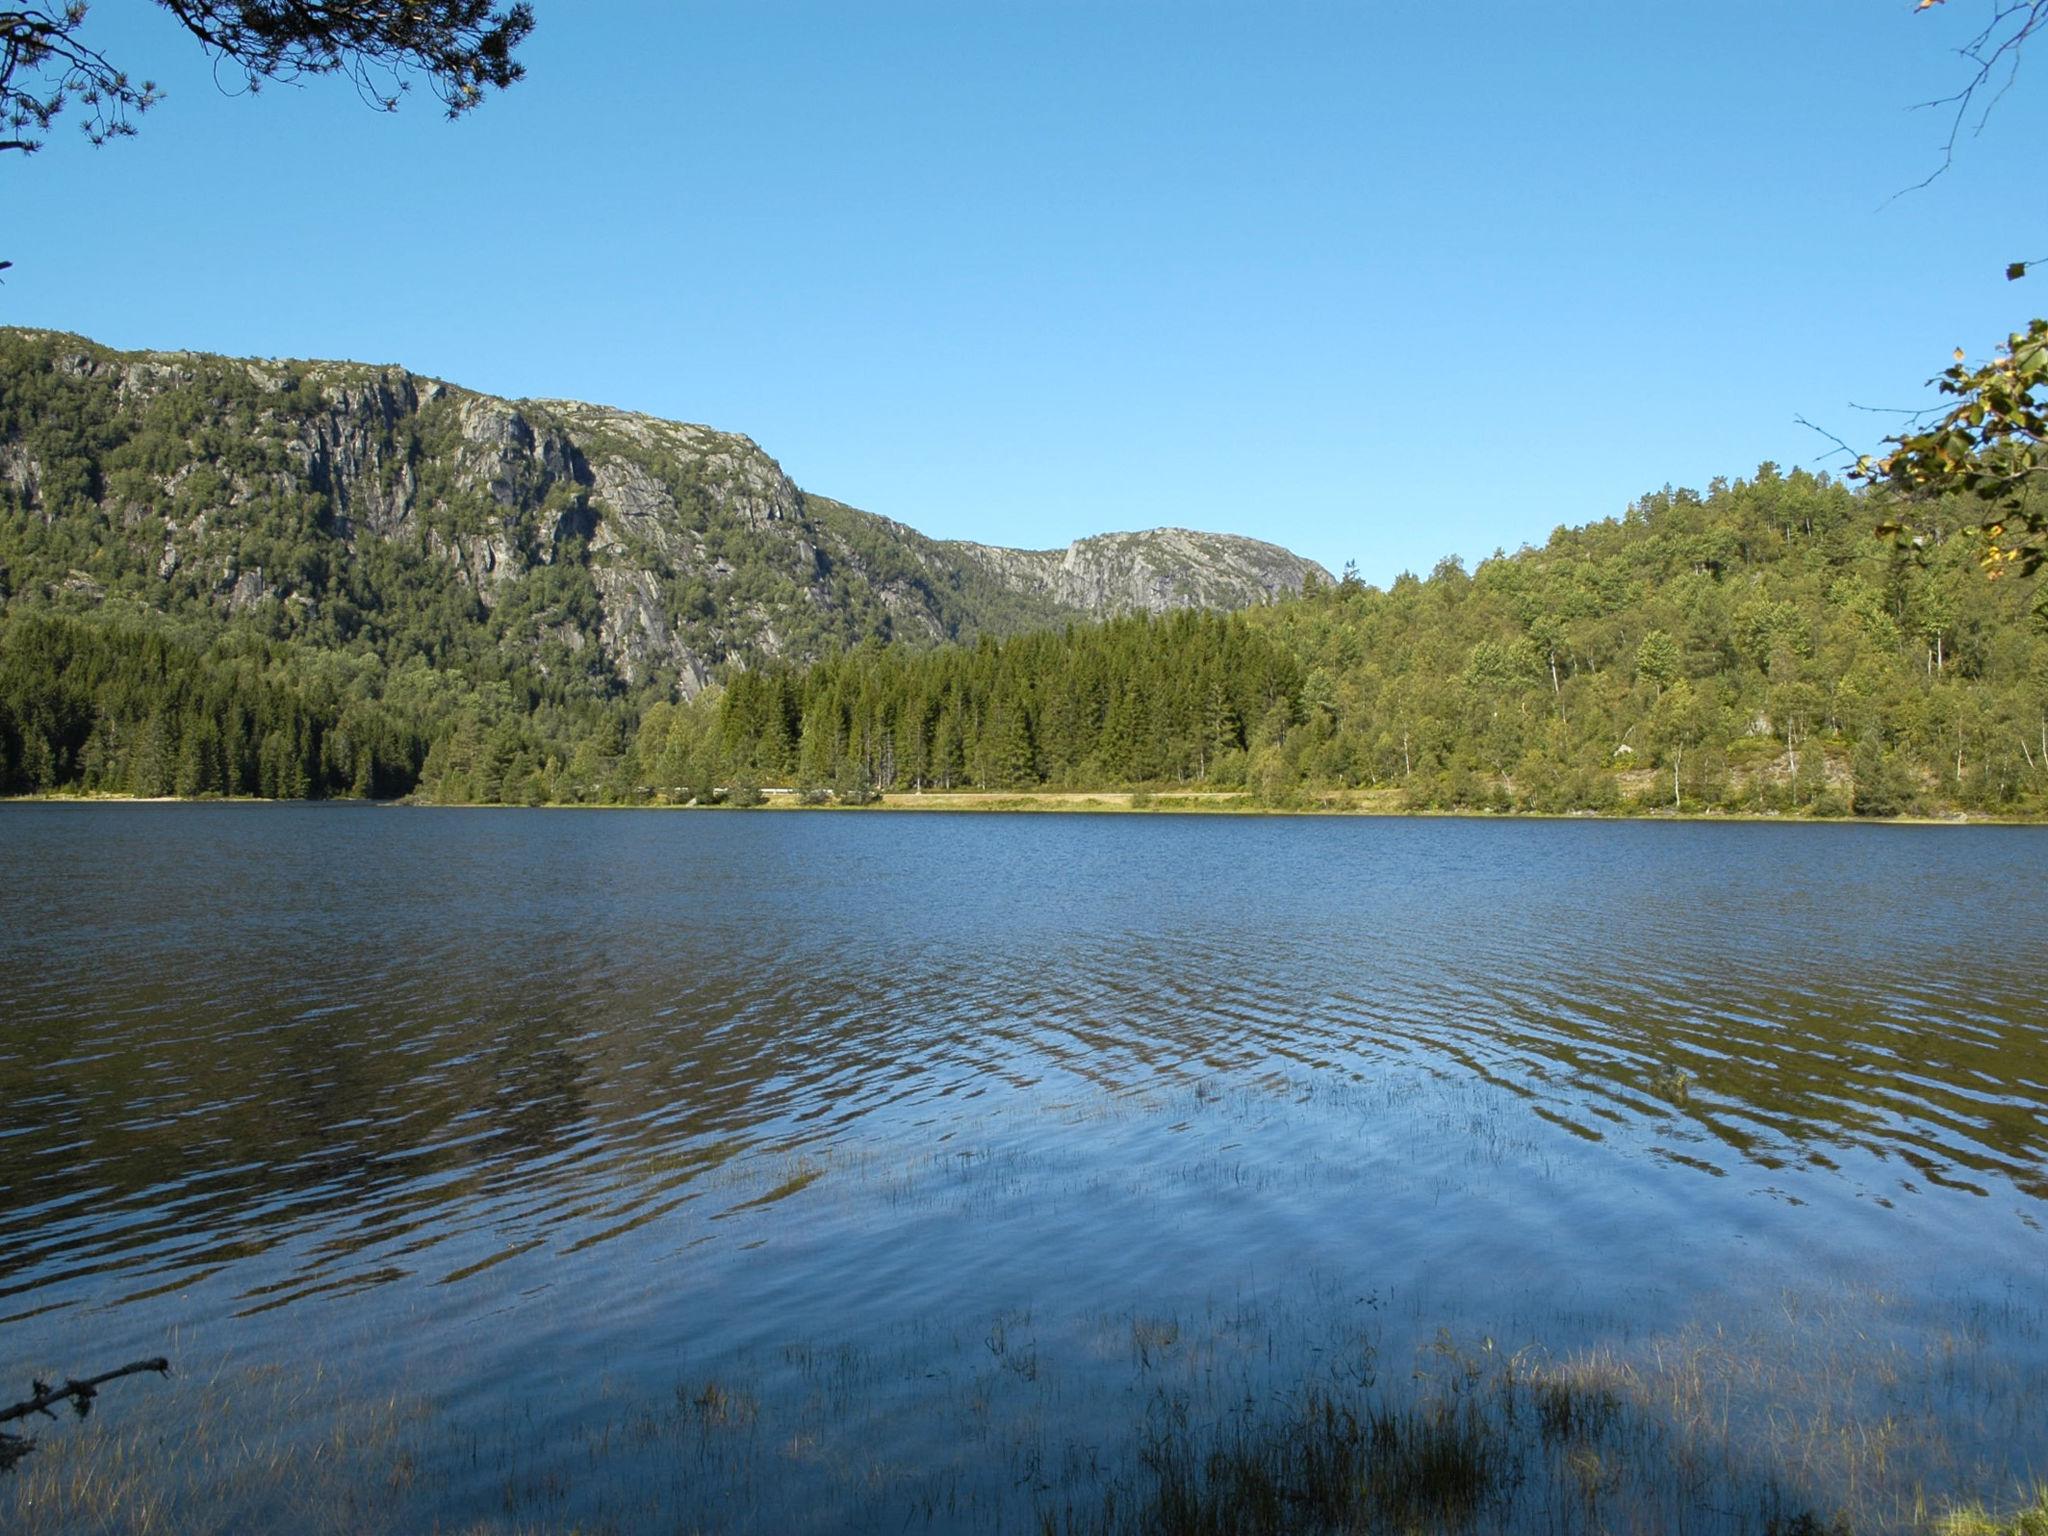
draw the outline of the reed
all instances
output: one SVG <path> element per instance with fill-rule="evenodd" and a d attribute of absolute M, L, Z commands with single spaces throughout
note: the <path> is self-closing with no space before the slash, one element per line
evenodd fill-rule
<path fill-rule="evenodd" d="M 602 1379 L 573 1404 L 506 1399 L 487 1415 L 453 1416 L 427 1392 L 361 1393 L 338 1366 L 219 1371 L 201 1381 L 174 1378 L 172 1411 L 112 1412 L 61 1428 L 0 1485 L 0 1528 L 23 1536 L 80 1531 L 509 1532 L 1017 1530 L 1076 1536 L 1276 1536 L 1281 1532 L 1668 1533 L 1685 1536 L 2048 1536 L 2048 1489 L 2029 1489 L 2015 1508 L 1994 1497 L 1984 1449 L 2048 1416 L 2048 1386 L 2001 1361 L 1994 1338 L 1968 1320 L 1919 1354 L 1881 1342 L 1882 1296 L 1794 1299 L 1747 1330 L 1704 1326 L 1562 1355 L 1445 1330 L 1407 1343 L 1254 1297 L 1199 1315 L 1139 1311 L 1058 1322 L 1015 1309 L 975 1324 L 914 1331 L 893 1351 L 804 1339 L 694 1373 L 653 1395 L 631 1380 Z"/>

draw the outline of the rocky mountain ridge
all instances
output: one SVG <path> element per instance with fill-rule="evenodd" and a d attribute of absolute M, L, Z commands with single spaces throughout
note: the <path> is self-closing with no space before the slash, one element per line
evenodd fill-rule
<path fill-rule="evenodd" d="M 948 546 L 994 572 L 1018 590 L 1040 595 L 1062 606 L 1098 615 L 1166 611 L 1188 607 L 1231 609 L 1247 606 L 1247 592 L 1253 590 L 1266 597 L 1300 592 L 1305 573 L 1327 582 L 1330 573 L 1280 547 L 1241 536 L 1162 527 L 1142 532 L 1101 534 L 1074 541 L 1062 550 L 1024 550 L 961 542 Z"/>
<path fill-rule="evenodd" d="M 1316 564 L 1256 540 L 1175 529 L 1097 536 L 1059 550 L 1029 551 L 933 540 L 899 523 L 802 490 L 747 436 L 577 401 L 500 399 L 392 366 L 234 359 L 194 352 L 117 352 L 63 332 L 0 330 L 0 599 L 77 606 L 111 601 L 261 624 L 270 634 L 345 648 L 361 643 L 445 663 L 476 626 L 501 655 L 601 690 L 663 682 L 688 697 L 725 666 L 815 657 L 870 638 L 932 644 L 1135 611 L 1249 606 L 1328 577 Z"/>

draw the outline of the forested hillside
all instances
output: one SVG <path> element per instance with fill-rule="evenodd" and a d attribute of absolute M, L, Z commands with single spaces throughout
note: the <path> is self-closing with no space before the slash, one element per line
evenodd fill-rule
<path fill-rule="evenodd" d="M 502 402 L 392 369 L 108 352 L 74 338 L 0 330 L 0 786 L 6 790 L 589 802 L 747 799 L 764 784 L 857 801 L 904 789 L 1173 788 L 1236 792 L 1266 805 L 1365 802 L 1443 808 L 2030 812 L 2048 807 L 2048 634 L 2027 583 L 1989 580 L 1931 511 L 1927 546 L 1904 554 L 1873 534 L 1887 508 L 1828 479 L 1764 468 L 1750 481 L 1650 496 L 1613 518 L 1465 570 L 1454 561 L 1381 592 L 1249 541 L 1161 530 L 1038 553 L 949 544 L 797 488 L 747 439 L 573 402 Z M 1307 594 L 1226 616 L 1186 604 L 1231 605 L 1307 583 Z"/>
<path fill-rule="evenodd" d="M 1916 558 L 1875 537 L 1873 506 L 1836 482 L 1764 466 L 1752 481 L 1646 496 L 1620 518 L 1555 532 L 1546 544 L 1465 569 L 1453 560 L 1383 591 L 1348 581 L 1245 615 L 1126 622 L 921 656 L 867 647 L 794 676 L 754 679 L 670 728 L 758 775 L 817 784 L 1243 788 L 1264 804 L 1339 803 L 1361 791 L 1395 792 L 1407 807 L 1562 810 L 1636 808 L 1884 815 L 1910 810 L 2021 813 L 2048 809 L 2048 636 L 2034 590 L 1984 578 L 1971 541 L 1939 536 Z"/>
<path fill-rule="evenodd" d="M 532 762 L 511 777 L 525 796 L 547 761 L 609 764 L 576 780 L 630 795 L 623 734 L 652 702 L 685 698 L 744 669 L 816 660 L 868 639 L 925 648 L 1127 611 L 1264 602 L 1321 573 L 1313 563 L 1256 541 L 1170 529 L 1081 540 L 1061 551 L 1016 551 L 934 541 L 898 523 L 800 490 L 759 447 L 739 435 L 571 401 L 504 401 L 395 368 L 112 351 L 74 336 L 0 328 L 0 788 L 256 794 L 401 792 L 415 785 L 431 744 L 529 743 Z"/>

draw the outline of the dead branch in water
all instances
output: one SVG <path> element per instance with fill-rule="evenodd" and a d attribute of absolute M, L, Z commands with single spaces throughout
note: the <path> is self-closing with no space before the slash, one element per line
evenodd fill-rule
<path fill-rule="evenodd" d="M 0 1410 L 0 1424 L 38 1414 L 53 1418 L 52 1407 L 68 1400 L 80 1418 L 87 1417 L 100 1386 L 115 1379 L 146 1371 L 168 1376 L 170 1367 L 167 1358 L 157 1357 L 130 1363 L 114 1370 L 81 1380 L 69 1378 L 57 1387 L 38 1380 L 32 1381 L 32 1397 Z M 34 1439 L 0 1432 L 0 1471 L 10 1468 L 36 1446 Z"/>

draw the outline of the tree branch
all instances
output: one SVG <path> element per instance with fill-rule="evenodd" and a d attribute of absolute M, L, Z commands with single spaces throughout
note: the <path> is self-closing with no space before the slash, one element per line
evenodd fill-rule
<path fill-rule="evenodd" d="M 170 1368 L 167 1358 L 156 1357 L 131 1363 L 87 1379 L 68 1379 L 58 1387 L 33 1380 L 31 1397 L 0 1410 L 0 1424 L 37 1415 L 54 1418 L 51 1408 L 69 1400 L 80 1419 L 87 1416 L 100 1387 L 106 1383 L 127 1376 L 147 1372 L 168 1376 Z M 0 1471 L 7 1470 L 33 1450 L 36 1444 L 34 1439 L 0 1432 Z"/>
<path fill-rule="evenodd" d="M 1970 133 L 1981 133 L 1991 113 L 2015 80 L 2024 44 L 2048 23 L 2048 0 L 1995 0 L 1990 19 L 1956 52 L 1973 69 L 1965 84 L 1952 94 L 1916 104 L 1915 111 L 1948 107 L 1954 108 L 1938 166 L 1923 179 L 1900 193 L 1922 189 L 1944 174 L 1953 164 L 1956 148 L 1974 109 L 1988 91 L 1992 91 Z M 1947 0 L 1920 0 L 1915 9 L 1921 13 L 1943 4 Z M 1994 78 L 2003 68 L 2005 79 L 1992 90 Z"/>
<path fill-rule="evenodd" d="M 339 73 L 349 79 L 366 102 L 393 111 L 415 75 L 425 78 L 452 118 L 479 106 L 489 91 L 507 88 L 525 73 L 514 52 L 533 30 L 531 5 L 481 0 L 157 0 L 214 59 L 217 70 L 239 71 L 252 93 L 265 82 Z M 153 81 L 136 81 L 80 38 L 89 10 L 83 0 L 65 0 L 61 5 L 0 7 L 0 133 L 0 150 L 31 151 L 70 102 L 86 110 L 82 126 L 94 144 L 134 133 L 133 119 L 161 98 Z"/>
<path fill-rule="evenodd" d="M 99 1387 L 107 1382 L 134 1374 L 152 1372 L 167 1376 L 171 1367 L 165 1357 L 154 1357 L 125 1365 L 116 1369 L 84 1380 L 68 1379 L 60 1386 L 54 1387 L 39 1381 L 32 1382 L 33 1397 L 0 1410 L 0 1424 L 36 1414 L 52 1417 L 51 1407 L 69 1399 L 83 1417 Z"/>

